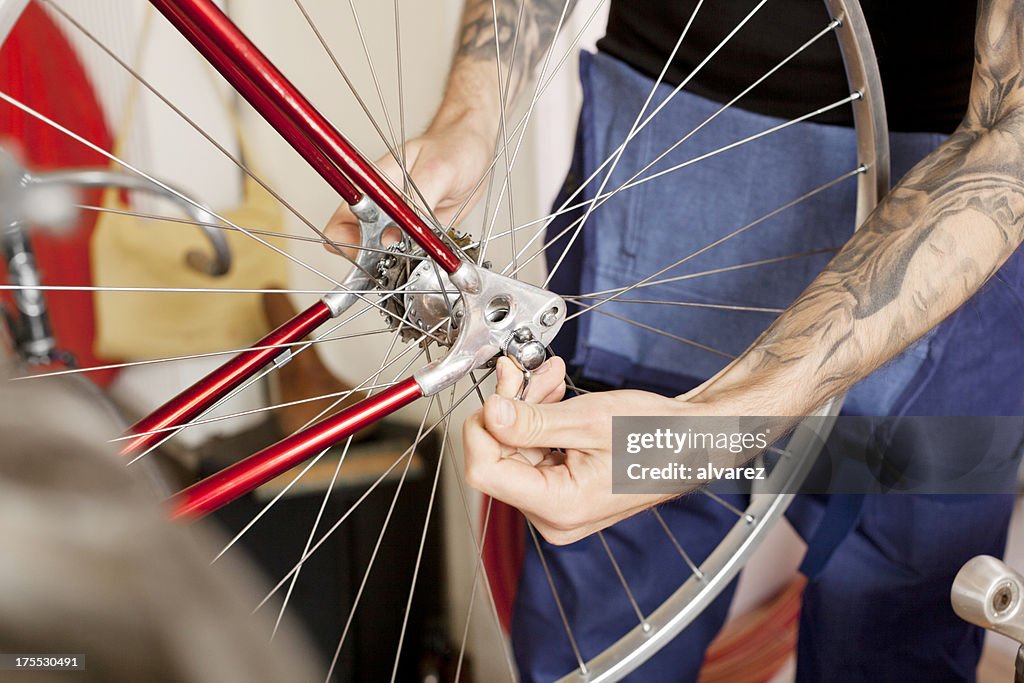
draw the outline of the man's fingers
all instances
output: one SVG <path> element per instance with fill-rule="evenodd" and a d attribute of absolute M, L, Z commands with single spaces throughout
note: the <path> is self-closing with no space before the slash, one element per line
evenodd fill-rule
<path fill-rule="evenodd" d="M 464 450 L 464 476 L 468 484 L 474 488 L 516 507 L 522 507 L 533 502 L 543 484 L 543 478 L 526 456 L 497 442 L 484 427 L 481 411 L 477 411 L 466 420 L 463 428 Z"/>
<path fill-rule="evenodd" d="M 567 400 L 559 403 L 535 405 L 521 401 L 513 401 L 498 395 L 494 395 L 487 399 L 483 410 L 484 424 L 488 432 L 498 441 L 511 447 L 534 447 L 586 449 L 599 445 L 603 430 L 594 421 L 594 411 L 587 409 L 586 396 Z"/>

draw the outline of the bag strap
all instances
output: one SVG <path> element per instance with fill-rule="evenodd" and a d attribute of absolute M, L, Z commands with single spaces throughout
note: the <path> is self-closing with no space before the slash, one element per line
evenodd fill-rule
<path fill-rule="evenodd" d="M 202 63 L 215 93 L 221 101 L 222 108 L 227 117 L 229 125 L 238 145 L 241 160 L 250 168 L 254 156 L 243 132 L 244 126 L 237 110 L 229 95 L 224 94 L 217 79 L 217 73 L 204 59 Z M 141 83 L 139 79 L 132 77 L 122 110 L 121 118 L 112 142 L 112 153 L 122 159 L 128 139 L 137 120 L 138 105 Z M 139 73 L 148 40 L 152 32 L 153 20 L 156 13 L 153 5 L 147 4 L 144 10 L 143 22 L 139 33 L 139 37 L 130 65 L 133 71 Z M 245 174 L 246 181 L 243 185 L 243 193 L 247 198 L 250 194 L 251 176 Z"/>

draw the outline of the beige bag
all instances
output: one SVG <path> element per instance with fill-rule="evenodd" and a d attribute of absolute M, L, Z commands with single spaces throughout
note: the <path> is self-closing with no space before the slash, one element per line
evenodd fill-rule
<path fill-rule="evenodd" d="M 258 293 L 150 292 L 95 291 L 97 326 L 95 352 L 101 358 L 131 360 L 228 350 L 251 344 L 267 331 Z M 231 256 L 231 271 L 217 278 L 196 271 L 186 263 L 186 255 L 193 250 L 208 252 L 211 247 L 196 225 L 149 220 L 128 215 L 107 212 L 100 215 L 91 242 L 92 271 L 96 285 L 110 287 L 260 289 L 287 283 L 287 258 L 239 231 L 225 230 Z M 245 175 L 243 205 L 217 213 L 240 227 L 283 232 L 281 209 L 276 200 L 255 181 Z M 123 204 L 121 191 L 107 190 L 102 206 L 119 210 L 131 210 Z M 246 152 L 240 124 L 230 107 L 227 108 L 244 155 L 250 162 L 253 157 Z M 135 92 L 131 93 L 120 140 L 126 134 Z M 284 250 L 288 240 L 260 235 L 262 239 Z"/>
<path fill-rule="evenodd" d="M 95 291 L 94 298 L 97 321 L 95 352 L 101 358 L 132 360 L 228 350 L 251 344 L 267 331 L 258 293 L 156 292 Z M 131 287 L 257 289 L 283 285 L 287 280 L 287 258 L 238 231 L 225 231 L 232 261 L 229 273 L 215 278 L 195 270 L 186 263 L 186 255 L 193 250 L 208 251 L 211 247 L 198 228 L 186 224 L 157 222 L 122 214 L 102 213 L 91 240 L 92 270 L 96 286 Z M 282 220 L 275 199 L 247 176 L 244 205 L 219 214 L 239 226 L 275 230 Z M 106 191 L 104 207 L 126 210 L 117 190 Z M 286 240 L 262 236 L 268 242 L 284 250 Z"/>

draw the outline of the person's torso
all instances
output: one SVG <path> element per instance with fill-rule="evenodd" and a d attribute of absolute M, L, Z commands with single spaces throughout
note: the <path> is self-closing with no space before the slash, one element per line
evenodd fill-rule
<path fill-rule="evenodd" d="M 976 0 L 936 0 L 926 2 L 861 1 L 879 62 L 891 131 L 952 132 L 965 113 L 974 60 L 973 45 Z M 687 89 L 720 102 L 731 99 L 823 29 L 831 21 L 822 0 L 768 0 L 687 85 Z M 737 103 L 744 109 L 782 118 L 794 118 L 850 94 L 836 39 L 827 35 L 813 43 Z M 698 3 L 694 0 L 612 0 L 606 36 L 598 44 L 599 48 L 652 77 L 658 76 Z M 757 0 L 713 0 L 702 4 L 664 79 L 678 85 L 757 6 Z M 821 122 L 850 125 L 852 113 L 848 107 L 841 107 L 814 119 Z"/>

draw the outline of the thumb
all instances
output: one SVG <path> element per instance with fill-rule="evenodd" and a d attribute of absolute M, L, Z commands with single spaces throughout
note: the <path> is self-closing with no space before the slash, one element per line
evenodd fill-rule
<path fill-rule="evenodd" d="M 508 446 L 520 448 L 529 447 L 582 449 L 589 447 L 594 439 L 587 415 L 572 400 L 551 404 L 534 404 L 507 399 L 495 394 L 487 399 L 483 413 L 485 429 L 498 441 Z"/>

